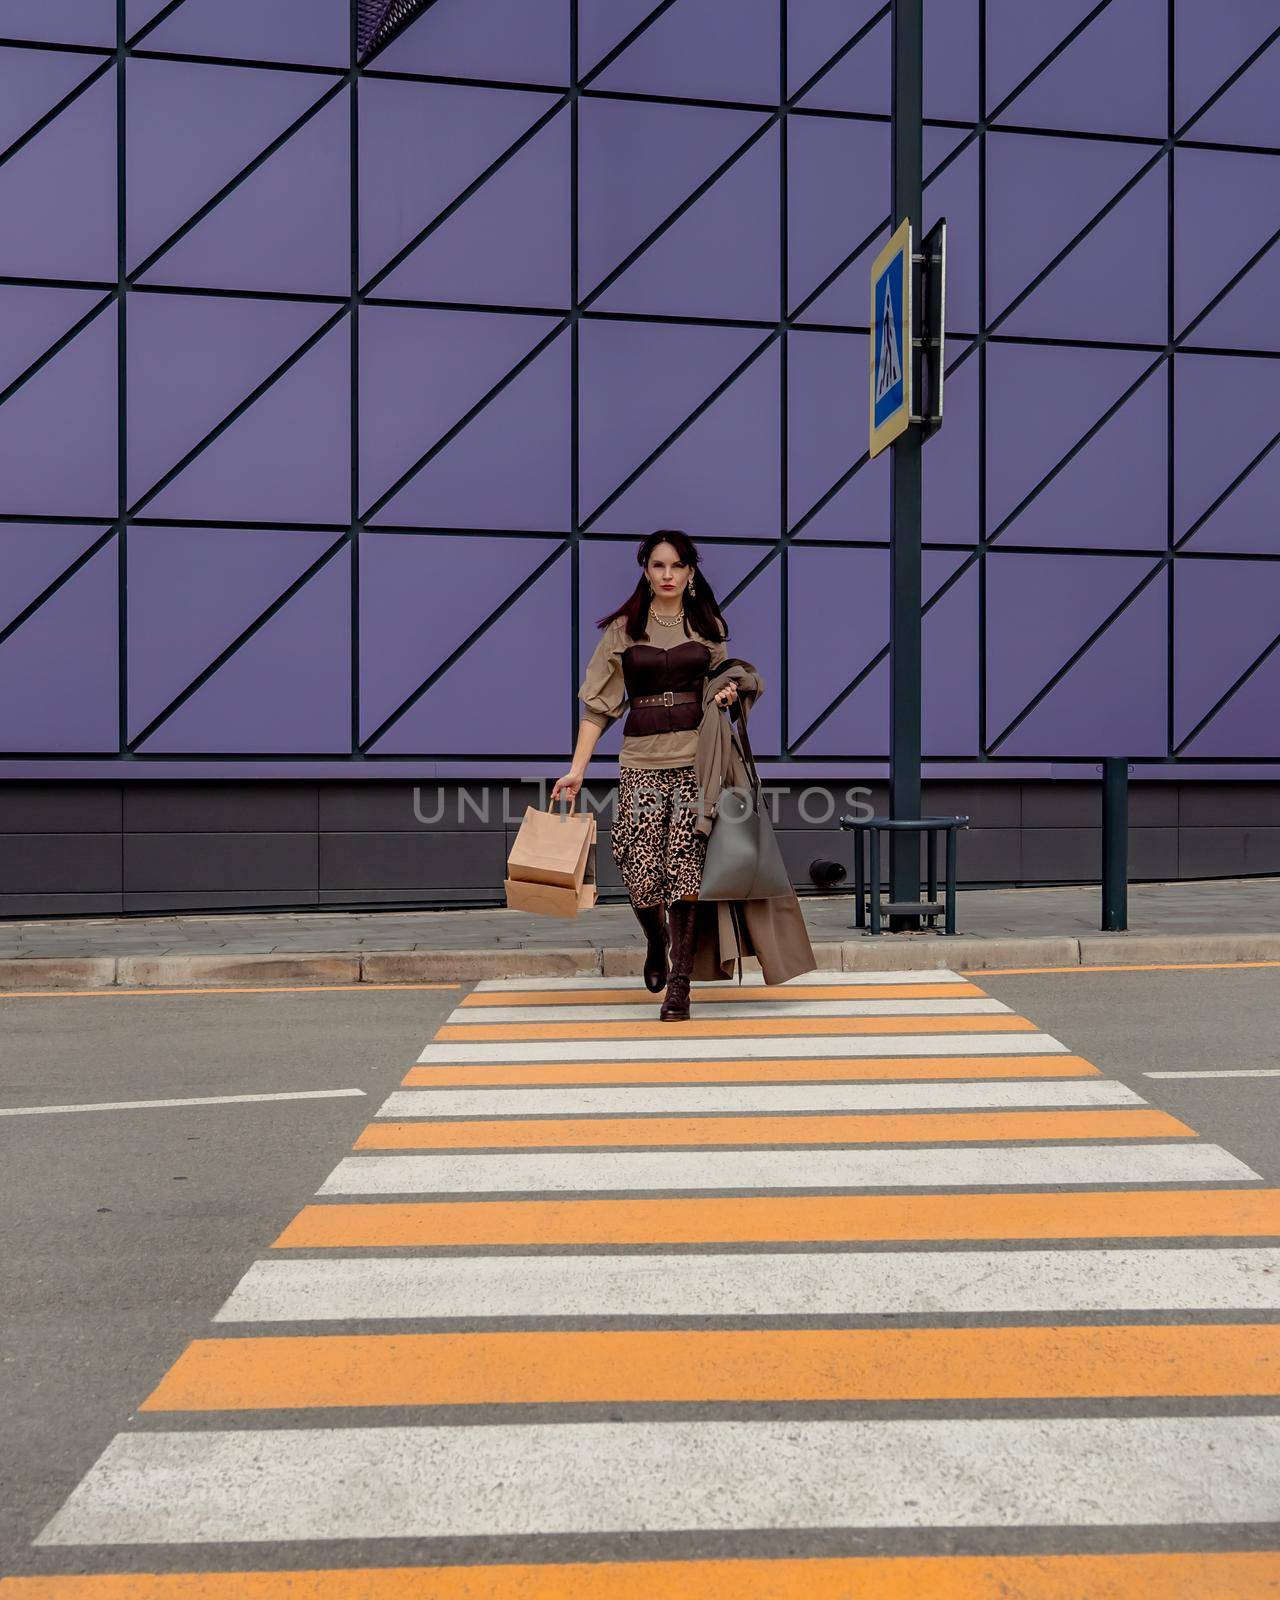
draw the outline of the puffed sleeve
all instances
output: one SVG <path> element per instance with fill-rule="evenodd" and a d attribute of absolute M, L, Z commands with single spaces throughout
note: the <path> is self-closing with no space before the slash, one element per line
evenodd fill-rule
<path fill-rule="evenodd" d="M 582 720 L 593 723 L 604 731 L 621 715 L 625 707 L 625 686 L 621 659 L 625 644 L 622 624 L 616 620 L 605 629 L 587 666 L 578 697 L 583 706 Z"/>

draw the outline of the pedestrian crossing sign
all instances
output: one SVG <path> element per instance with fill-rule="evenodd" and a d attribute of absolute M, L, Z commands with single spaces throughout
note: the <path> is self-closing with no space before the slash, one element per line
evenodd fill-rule
<path fill-rule="evenodd" d="M 911 223 L 905 219 L 875 261 L 871 275 L 870 364 L 870 454 L 874 457 L 910 426 L 912 396 L 912 318 Z"/>

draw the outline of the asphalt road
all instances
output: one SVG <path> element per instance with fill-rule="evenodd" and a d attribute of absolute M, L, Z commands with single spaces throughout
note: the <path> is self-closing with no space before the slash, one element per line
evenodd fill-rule
<path fill-rule="evenodd" d="M 0 1572 L 71 1573 L 81 1570 L 76 1549 L 32 1549 L 32 1540 L 192 1338 L 208 1336 L 210 1318 L 251 1263 L 311 1197 L 463 993 L 453 990 L 0 999 L 0 1109 L 91 1102 L 362 1088 L 366 1096 L 0 1118 L 0 1251 L 4 1263 L 0 1335 Z M 973 977 L 983 988 L 1147 1099 L 1280 1185 L 1280 1078 L 1151 1078 L 1150 1071 L 1280 1070 L 1280 967 L 1202 971 L 1073 972 Z M 753 1536 L 748 1554 L 913 1548 L 892 1530 L 879 1541 Z M 1193 1541 L 1204 1549 L 1276 1543 L 1256 1526 L 1222 1529 Z M 188 1550 L 158 1556 L 161 1567 L 217 1565 L 227 1550 Z M 334 1547 L 293 1545 L 288 1565 L 343 1563 Z M 92 1556 L 96 1571 L 136 1568 L 139 1553 L 125 1548 Z M 240 1548 L 246 1563 L 281 1564 L 269 1551 Z M 697 1554 L 726 1553 L 730 1542 L 714 1537 L 698 1543 Z M 1113 1535 L 1095 1530 L 1085 1543 L 1110 1549 Z M 379 1410 L 378 1423 L 413 1420 Z M 1134 1548 L 1133 1537 L 1120 1533 L 1116 1548 Z M 397 1542 L 395 1560 L 414 1558 Z M 493 1557 L 512 1559 L 509 1541 Z"/>

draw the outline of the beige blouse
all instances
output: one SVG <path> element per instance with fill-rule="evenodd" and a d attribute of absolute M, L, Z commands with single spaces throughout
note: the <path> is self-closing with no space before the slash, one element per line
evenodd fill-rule
<path fill-rule="evenodd" d="M 689 640 L 683 627 L 668 627 L 651 623 L 643 641 L 632 640 L 625 631 L 625 624 L 620 618 L 604 629 L 587 669 L 578 695 L 583 704 L 582 719 L 604 730 L 625 713 L 627 706 L 621 655 L 631 643 L 644 642 L 667 650 Z M 620 766 L 653 770 L 694 765 L 699 733 L 696 728 L 644 736 L 624 736 L 620 756 Z M 702 639 L 711 652 L 711 672 L 715 671 L 727 657 L 726 643 Z"/>

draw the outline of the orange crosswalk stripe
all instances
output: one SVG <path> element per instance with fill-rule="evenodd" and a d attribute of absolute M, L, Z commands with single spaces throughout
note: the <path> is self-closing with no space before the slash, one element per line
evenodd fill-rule
<path fill-rule="evenodd" d="M 1280 1584 L 1280 1551 L 1187 1551 L 1105 1555 L 880 1557 L 599 1562 L 573 1564 L 436 1566 L 368 1569 L 17 1577 L 0 1580 L 0 1600 L 856 1600 L 1075 1600 L 1274 1600 Z"/>
<path fill-rule="evenodd" d="M 1194 1137 L 1194 1130 L 1162 1111 L 1147 1109 L 1045 1111 L 892 1113 L 842 1115 L 550 1118 L 375 1122 L 363 1131 L 354 1144 L 356 1150 L 417 1149 L 499 1149 L 606 1146 L 668 1146 L 940 1143 L 951 1142 Z"/>
<path fill-rule="evenodd" d="M 141 1407 L 145 1411 L 198 1411 L 510 1404 L 875 1401 L 1280 1395 L 1280 1326 L 1215 1324 L 851 1330 L 788 1330 L 447 1333 L 204 1339 L 191 1342 Z"/>
<path fill-rule="evenodd" d="M 357 1202 L 308 1205 L 278 1236 L 273 1248 L 318 1249 L 626 1244 L 914 1241 L 1027 1239 L 1230 1238 L 1280 1237 L 1280 1189 L 1045 1192 L 965 1194 L 745 1196 L 730 1198 L 591 1199 L 433 1202 Z"/>
<path fill-rule="evenodd" d="M 734 1019 L 693 1019 L 673 1025 L 656 1019 L 618 1022 L 444 1024 L 434 1036 L 438 1042 L 519 1042 L 594 1040 L 625 1040 L 727 1037 L 845 1036 L 875 1034 L 909 1034 L 1040 1032 L 1033 1023 L 1019 1016 L 996 1014 L 973 1015 L 897 1016 L 859 1018 L 777 1017 Z"/>
<path fill-rule="evenodd" d="M 749 1003 L 772 1001 L 800 1002 L 863 999 L 982 998 L 987 996 L 974 982 L 964 980 L 933 983 L 877 984 L 843 980 L 835 973 L 831 984 L 813 987 L 693 985 L 690 995 L 694 1001 Z M 639 987 L 623 989 L 512 990 L 474 991 L 458 1002 L 461 1008 L 481 1009 L 494 1006 L 551 1007 L 563 1005 L 657 1005 L 654 995 Z"/>
<path fill-rule="evenodd" d="M 661 1062 L 511 1063 L 414 1066 L 401 1081 L 408 1087 L 513 1086 L 626 1083 L 642 1084 L 743 1082 L 766 1083 L 841 1081 L 895 1081 L 969 1079 L 1077 1078 L 1102 1076 L 1094 1064 L 1075 1054 L 1029 1056 L 928 1056 L 723 1060 Z"/>

